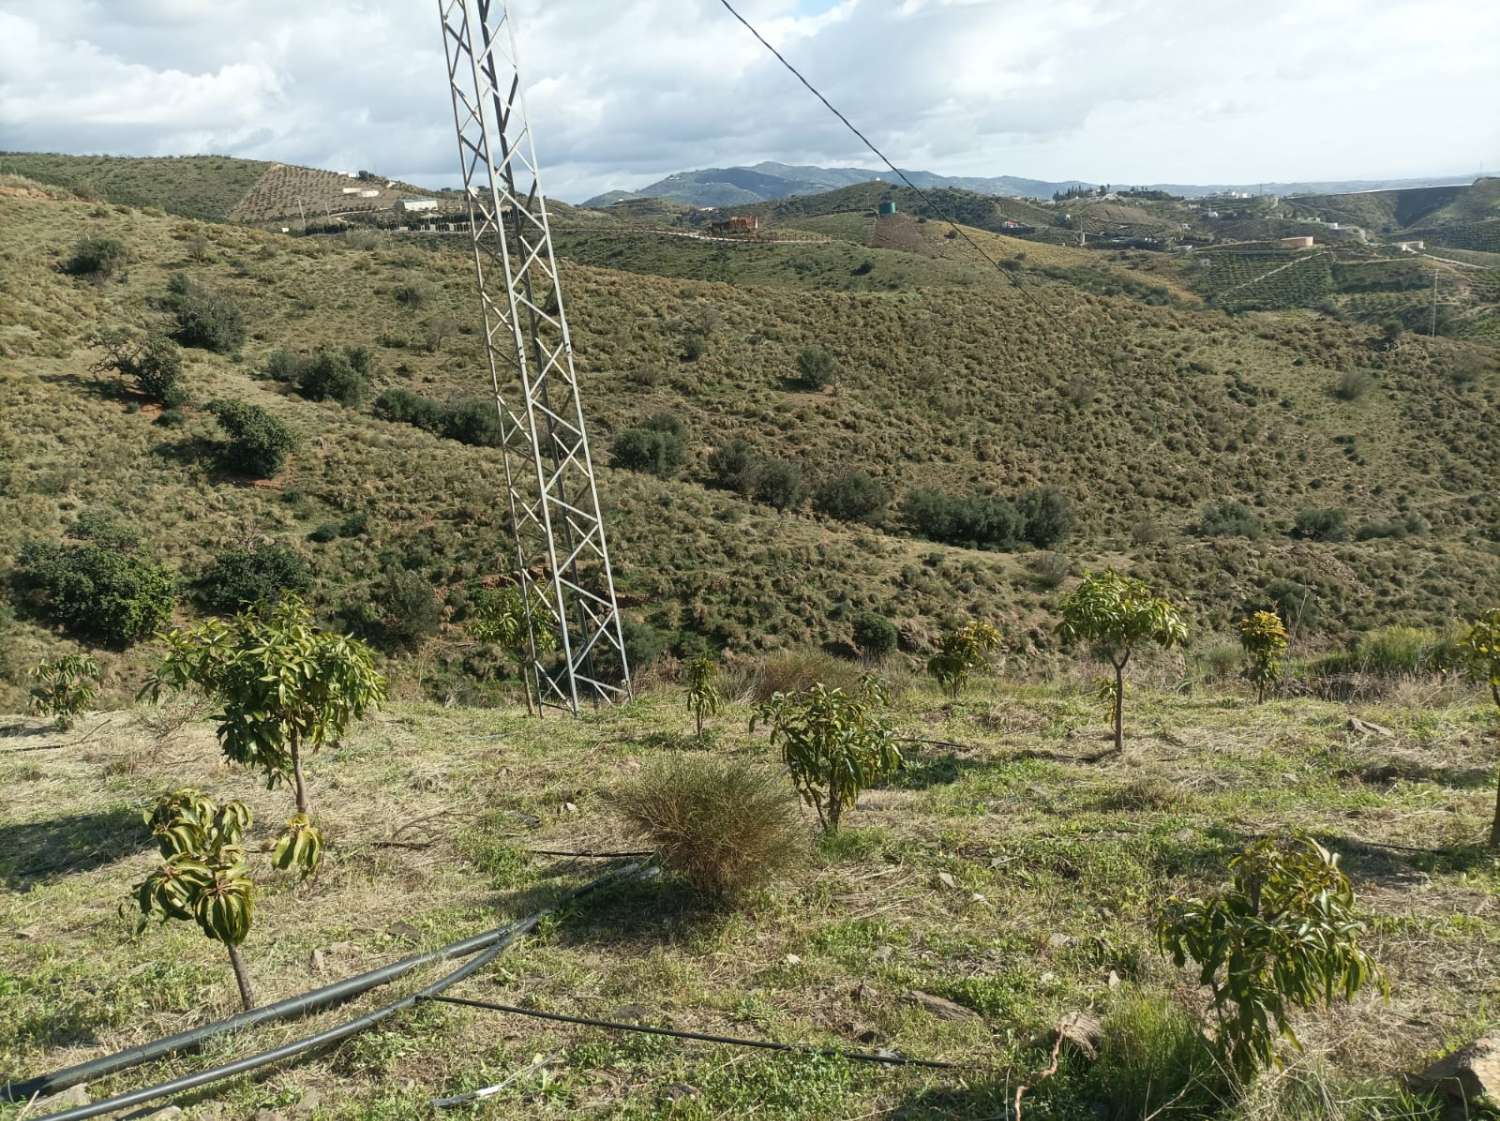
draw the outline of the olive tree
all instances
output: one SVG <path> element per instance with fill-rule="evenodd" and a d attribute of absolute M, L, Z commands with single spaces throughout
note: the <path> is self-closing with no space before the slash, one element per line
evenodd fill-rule
<path fill-rule="evenodd" d="M 1460 641 L 1460 647 L 1471 674 L 1481 682 L 1487 684 L 1500 718 L 1500 608 L 1495 608 L 1483 614 L 1468 630 Z M 1497 785 L 1496 808 L 1489 839 L 1490 848 L 1500 848 L 1500 785 Z"/>
<path fill-rule="evenodd" d="M 1198 967 L 1199 983 L 1209 988 L 1219 1029 L 1215 1041 L 1227 1068 L 1245 1085 L 1275 1060 L 1275 1043 L 1278 1035 L 1299 1046 L 1290 1021 L 1291 1011 L 1352 997 L 1369 983 L 1385 988 L 1379 969 L 1358 942 L 1366 927 L 1357 917 L 1352 886 L 1333 855 L 1309 838 L 1285 839 L 1269 838 L 1256 842 L 1231 862 L 1232 881 L 1210 897 L 1171 898 L 1159 918 L 1158 933 L 1162 946 L 1180 968 L 1191 961 Z"/>
<path fill-rule="evenodd" d="M 251 984 L 239 950 L 252 925 L 254 886 L 246 868 L 242 834 L 253 823 L 250 809 L 236 800 L 220 805 L 194 789 L 185 788 L 163 798 L 155 808 L 142 815 L 158 844 L 163 862 L 132 889 L 140 915 L 138 933 L 154 917 L 195 921 L 204 935 L 225 945 L 245 1010 L 255 1007 Z"/>
<path fill-rule="evenodd" d="M 826 834 L 837 833 L 843 810 L 854 805 L 861 791 L 902 766 L 902 759 L 886 709 L 888 694 L 876 678 L 867 675 L 853 694 L 818 683 L 806 690 L 793 693 L 777 692 L 758 709 L 749 726 L 752 732 L 761 720 L 769 724 L 771 744 L 780 748 L 796 789 L 806 803 L 813 807 Z"/>
<path fill-rule="evenodd" d="M 541 698 L 538 690 L 533 708 L 534 658 L 552 652 L 556 645 L 556 635 L 551 627 L 543 626 L 536 628 L 534 635 L 528 625 L 525 596 L 517 585 L 500 589 L 484 589 L 476 598 L 466 620 L 466 626 L 478 641 L 497 645 L 516 666 L 522 677 L 528 716 L 541 711 Z M 545 611 L 545 606 L 535 601 L 532 608 Z"/>
<path fill-rule="evenodd" d="M 697 738 L 702 739 L 705 717 L 717 714 L 723 706 L 723 697 L 717 683 L 718 675 L 718 665 L 710 655 L 705 653 L 686 662 L 683 667 L 683 679 L 687 693 L 687 706 L 694 716 Z"/>
<path fill-rule="evenodd" d="M 321 854 L 321 840 L 311 821 L 303 765 L 304 755 L 341 736 L 351 724 L 386 698 L 386 679 L 376 670 L 370 649 L 358 640 L 317 629 L 310 609 L 293 593 L 275 603 L 225 620 L 214 619 L 164 635 L 170 653 L 142 691 L 156 700 L 163 689 L 196 687 L 219 703 L 217 737 L 228 760 L 261 771 L 269 789 L 286 780 L 295 788 L 296 815 L 289 821 L 278 856 L 313 871 Z"/>
<path fill-rule="evenodd" d="M 1072 592 L 1061 598 L 1060 607 L 1063 618 L 1058 630 L 1066 642 L 1085 642 L 1110 662 L 1114 669 L 1113 718 L 1115 752 L 1123 752 L 1124 671 L 1134 651 L 1146 643 L 1168 648 L 1185 643 L 1188 626 L 1176 605 L 1154 594 L 1148 584 L 1110 569 L 1088 575 Z"/>
<path fill-rule="evenodd" d="M 1288 633 L 1279 616 L 1274 612 L 1261 610 L 1253 612 L 1239 623 L 1240 642 L 1247 659 L 1246 675 L 1257 688 L 1257 703 L 1263 702 L 1267 689 L 1274 686 L 1281 677 L 1281 659 L 1288 647 Z"/>

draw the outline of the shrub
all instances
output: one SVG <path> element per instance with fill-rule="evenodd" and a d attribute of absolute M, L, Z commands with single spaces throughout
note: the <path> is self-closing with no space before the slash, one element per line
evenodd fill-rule
<path fill-rule="evenodd" d="M 174 314 L 177 324 L 176 338 L 181 344 L 223 353 L 235 352 L 242 344 L 246 335 L 243 314 L 237 304 L 228 296 L 202 287 L 179 272 L 169 279 L 166 305 Z"/>
<path fill-rule="evenodd" d="M 1367 372 L 1360 370 L 1351 370 L 1343 373 L 1333 387 L 1333 395 L 1343 401 L 1352 402 L 1364 397 L 1375 384 L 1374 378 Z"/>
<path fill-rule="evenodd" d="M 127 262 L 128 254 L 125 245 L 117 239 L 101 237 L 86 237 L 76 242 L 64 270 L 74 275 L 87 276 L 100 280 L 108 280 Z"/>
<path fill-rule="evenodd" d="M 953 497 L 934 490 L 918 489 L 907 494 L 902 510 L 904 520 L 918 534 L 931 540 L 973 548 L 1006 550 L 1015 548 L 1024 537 L 1024 516 L 1014 503 L 1005 499 L 990 497 Z"/>
<path fill-rule="evenodd" d="M 747 441 L 737 438 L 716 449 L 708 458 L 708 467 L 713 484 L 748 497 L 754 493 L 759 471 L 764 461 Z"/>
<path fill-rule="evenodd" d="M 821 347 L 807 347 L 800 351 L 797 358 L 798 381 L 804 387 L 811 390 L 821 390 L 835 381 L 835 368 L 833 355 L 827 350 Z"/>
<path fill-rule="evenodd" d="M 1386 677 L 1415 676 L 1433 669 L 1430 660 L 1440 638 L 1430 630 L 1396 625 L 1374 629 L 1361 635 L 1355 649 L 1355 661 L 1362 671 Z"/>
<path fill-rule="evenodd" d="M 263 372 L 265 377 L 278 382 L 289 383 L 297 380 L 303 368 L 303 360 L 296 355 L 284 349 L 278 349 L 268 356 Z"/>
<path fill-rule="evenodd" d="M 793 649 L 773 652 L 756 661 L 740 664 L 735 670 L 730 691 L 732 695 L 743 696 L 756 703 L 764 703 L 778 693 L 804 692 L 820 682 L 850 692 L 857 691 L 863 676 L 861 669 L 855 664 L 817 649 Z"/>
<path fill-rule="evenodd" d="M 1257 688 L 1257 703 L 1263 701 L 1267 688 L 1274 686 L 1281 676 L 1281 659 L 1288 647 L 1288 634 L 1279 617 L 1271 612 L 1257 611 L 1243 619 L 1239 625 L 1240 641 L 1248 662 L 1246 675 Z"/>
<path fill-rule="evenodd" d="M 633 672 L 644 669 L 659 659 L 667 650 L 670 644 L 670 636 L 651 624 L 628 618 L 621 618 L 621 629 L 627 660 Z"/>
<path fill-rule="evenodd" d="M 1291 536 L 1302 539 L 1335 542 L 1347 541 L 1349 535 L 1346 511 L 1340 508 L 1317 509 L 1308 507 L 1297 514 Z"/>
<path fill-rule="evenodd" d="M 231 469 L 256 477 L 268 478 L 274 476 L 284 464 L 287 457 L 296 446 L 296 439 L 286 424 L 260 406 L 234 400 L 220 400 L 210 403 L 209 409 L 229 438 L 223 449 L 223 461 Z"/>
<path fill-rule="evenodd" d="M 1421 536 L 1430 531 L 1430 525 L 1420 514 L 1410 513 L 1405 515 L 1386 519 L 1378 519 L 1362 524 L 1356 532 L 1355 537 L 1361 541 L 1386 538 L 1403 539 L 1409 536 Z"/>
<path fill-rule="evenodd" d="M 999 630 L 987 622 L 972 622 L 961 627 L 948 630 L 940 640 L 938 652 L 928 661 L 927 671 L 950 697 L 957 699 L 972 673 L 989 670 L 989 653 L 997 647 L 1001 639 Z"/>
<path fill-rule="evenodd" d="M 853 622 L 853 639 L 860 652 L 866 659 L 877 661 L 892 654 L 898 646 L 899 634 L 897 627 L 888 619 L 871 611 L 862 611 L 855 616 Z"/>
<path fill-rule="evenodd" d="M 1071 564 L 1067 557 L 1054 552 L 1037 553 L 1030 561 L 1028 567 L 1037 584 L 1046 589 L 1055 589 L 1065 581 L 1071 569 Z"/>
<path fill-rule="evenodd" d="M 334 400 L 348 407 L 357 406 L 365 397 L 370 386 L 366 374 L 357 369 L 351 361 L 348 353 L 320 350 L 316 355 L 301 364 L 297 374 L 297 386 L 299 394 L 311 400 Z"/>
<path fill-rule="evenodd" d="M 27 675 L 35 682 L 29 693 L 30 708 L 39 715 L 55 717 L 58 730 L 66 731 L 72 726 L 73 718 L 85 710 L 96 696 L 101 674 L 100 666 L 92 657 L 82 654 L 70 654 L 42 661 Z"/>
<path fill-rule="evenodd" d="M 160 334 L 150 334 L 141 342 L 133 342 L 126 331 L 113 330 L 101 333 L 98 342 L 106 351 L 106 356 L 95 369 L 111 369 L 134 380 L 137 390 L 144 396 L 169 408 L 174 408 L 186 402 L 187 394 L 181 382 L 183 369 L 179 347 L 169 338 Z"/>
<path fill-rule="evenodd" d="M 813 506 L 822 514 L 840 520 L 854 522 L 874 522 L 890 501 L 890 494 L 881 482 L 862 470 L 853 470 L 826 480 L 813 493 Z"/>
<path fill-rule="evenodd" d="M 800 465 L 790 461 L 770 459 L 763 461 L 757 474 L 755 486 L 755 499 L 781 512 L 795 507 L 801 503 L 805 493 Z"/>
<path fill-rule="evenodd" d="M 1307 837 L 1293 841 L 1269 837 L 1250 846 L 1231 862 L 1232 881 L 1209 898 L 1172 898 L 1159 921 L 1160 942 L 1180 969 L 1190 960 L 1198 967 L 1200 982 L 1209 988 L 1219 1029 L 1216 1042 L 1224 1062 L 1244 1086 L 1252 1082 L 1257 1072 L 1275 1061 L 1275 1042 L 1279 1035 L 1298 1045 L 1291 1021 L 1291 1011 L 1331 1002 L 1336 993 L 1348 1000 L 1369 983 L 1385 988 L 1378 967 L 1358 944 L 1366 926 L 1356 917 L 1353 889 L 1332 854 Z"/>
<path fill-rule="evenodd" d="M 1075 520 L 1071 504 L 1061 492 L 1052 488 L 1042 488 L 1026 492 L 1021 496 L 1018 505 L 1022 523 L 1021 536 L 1029 543 L 1039 548 L 1050 548 L 1064 541 L 1071 534 Z"/>
<path fill-rule="evenodd" d="M 140 552 L 120 548 L 116 542 L 89 542 L 77 545 L 33 544 L 21 549 L 16 577 L 19 590 L 44 614 L 73 635 L 122 649 L 151 635 L 169 619 L 174 603 L 174 580 L 165 569 Z"/>
<path fill-rule="evenodd" d="M 1196 534 L 1207 537 L 1236 536 L 1251 539 L 1259 538 L 1263 532 L 1263 526 L 1257 514 L 1247 504 L 1232 500 L 1224 500 L 1206 505 L 1203 509 L 1200 521 L 1193 529 Z"/>
<path fill-rule="evenodd" d="M 307 563 L 299 553 L 284 544 L 260 543 L 247 548 L 234 548 L 220 553 L 202 573 L 197 582 L 199 600 L 208 612 L 230 614 L 260 603 L 272 603 L 286 592 L 304 592 L 311 586 L 311 572 Z"/>
<path fill-rule="evenodd" d="M 885 690 L 875 678 L 867 675 L 853 694 L 818 683 L 806 691 L 793 694 L 777 693 L 759 707 L 750 724 L 752 733 L 760 720 L 769 724 L 771 745 L 781 748 L 782 757 L 803 800 L 814 807 L 825 833 L 837 833 L 844 808 L 854 806 L 861 791 L 902 766 L 902 760 L 890 723 L 883 710 L 889 701 Z"/>
<path fill-rule="evenodd" d="M 675 475 L 686 460 L 686 429 L 680 419 L 668 413 L 659 413 L 650 417 L 639 426 L 623 430 L 616 439 L 611 450 L 611 466 L 644 472 L 663 478 L 669 478 Z"/>
<path fill-rule="evenodd" d="M 639 776 L 615 792 L 610 800 L 632 829 L 654 846 L 663 865 L 684 877 L 696 890 L 719 899 L 733 900 L 794 865 L 807 845 L 796 805 L 774 774 L 730 759 L 720 759 L 702 752 L 662 758 L 647 766 Z"/>
<path fill-rule="evenodd" d="M 177 629 L 167 635 L 168 655 L 141 692 L 157 701 L 164 689 L 196 688 L 219 703 L 217 737 L 228 761 L 260 771 L 270 788 L 285 780 L 293 783 L 298 817 L 288 824 L 302 841 L 309 810 L 302 764 L 304 751 L 311 753 L 342 736 L 350 725 L 386 698 L 386 680 L 376 671 L 370 651 L 361 642 L 317 629 L 311 612 L 295 593 L 261 611 L 241 614 L 230 620 L 210 619 L 192 628 Z M 303 845 L 298 851 L 310 871 L 318 856 Z"/>
<path fill-rule="evenodd" d="M 1112 703 L 1115 751 L 1123 752 L 1124 670 L 1136 647 L 1149 643 L 1168 648 L 1186 643 L 1187 626 L 1179 610 L 1169 600 L 1156 596 L 1144 582 L 1110 570 L 1089 575 L 1059 603 L 1063 618 L 1058 630 L 1066 642 L 1085 641 L 1112 664 L 1115 673 L 1109 697 Z"/>
<path fill-rule="evenodd" d="M 244 863 L 243 833 L 252 823 L 251 810 L 238 800 L 220 805 L 193 789 L 182 789 L 160 800 L 155 809 L 142 815 L 158 844 L 164 862 L 132 889 L 140 914 L 138 930 L 143 930 L 151 918 L 195 920 L 206 937 L 225 945 L 245 1010 L 255 1007 L 249 978 L 238 949 L 252 926 L 254 886 Z"/>
<path fill-rule="evenodd" d="M 437 434 L 441 433 L 443 408 L 440 403 L 403 388 L 394 387 L 385 390 L 377 397 L 373 410 L 377 417 L 390 421 L 411 424 Z"/>
<path fill-rule="evenodd" d="M 441 620 L 441 611 L 430 582 L 417 572 L 394 570 L 387 573 L 383 585 L 376 594 L 375 600 L 379 616 L 379 634 L 383 644 L 389 648 L 400 650 L 415 650 L 427 639 L 437 633 Z"/>
<path fill-rule="evenodd" d="M 1286 578 L 1277 578 L 1268 582 L 1264 589 L 1266 605 L 1294 627 L 1301 626 L 1316 627 L 1322 616 L 1322 604 L 1316 589 L 1306 584 Z"/>
<path fill-rule="evenodd" d="M 458 401 L 443 407 L 440 414 L 440 435 L 472 446 L 497 448 L 504 445 L 504 431 L 498 410 L 493 400 L 475 398 Z"/>
<path fill-rule="evenodd" d="M 400 285 L 393 289 L 393 297 L 397 303 L 410 308 L 419 308 L 431 302 L 434 296 L 434 291 L 431 285 L 424 282 L 415 282 Z"/>

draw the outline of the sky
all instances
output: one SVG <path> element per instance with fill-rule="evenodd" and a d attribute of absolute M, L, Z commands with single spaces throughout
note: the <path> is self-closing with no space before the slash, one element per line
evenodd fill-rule
<path fill-rule="evenodd" d="M 1003 175 L 1115 183 L 1244 183 L 1454 175 L 1500 167 L 1500 2 L 1475 0 L 739 0 L 740 10 L 900 166 L 954 175 Z M 0 0 L 0 149 L 143 155 L 217 153 L 344 170 L 362 168 L 436 187 L 455 183 L 457 157 L 434 0 Z M 714 0 L 512 0 L 527 100 L 547 194 L 575 202 L 607 189 L 640 187 L 673 171 L 762 161 L 874 167 L 873 157 Z"/>

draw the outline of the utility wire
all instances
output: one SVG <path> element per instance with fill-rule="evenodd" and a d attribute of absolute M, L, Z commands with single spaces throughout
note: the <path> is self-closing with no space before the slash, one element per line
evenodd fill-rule
<path fill-rule="evenodd" d="M 956 220 L 928 194 L 916 185 L 837 108 L 748 21 L 734 7 L 729 0 L 719 0 L 724 8 L 740 23 L 795 77 L 876 156 L 978 253 L 1010 282 L 1013 287 L 1040 309 L 1045 310 L 1042 304 L 1009 272 L 960 226 Z"/>
<path fill-rule="evenodd" d="M 907 1057 L 893 1054 L 847 1051 L 752 1039 L 716 1035 L 581 1017 L 464 998 L 434 995 L 418 996 L 419 1000 L 464 1006 L 554 1021 L 621 1031 L 642 1033 L 687 1040 L 828 1057 L 840 1057 L 848 1060 L 895 1066 L 914 1066 L 936 1069 L 964 1069 L 964 1064 Z"/>

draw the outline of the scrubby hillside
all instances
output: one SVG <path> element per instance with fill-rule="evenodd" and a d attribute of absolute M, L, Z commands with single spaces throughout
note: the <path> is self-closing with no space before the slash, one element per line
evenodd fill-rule
<path fill-rule="evenodd" d="M 622 431 L 657 413 L 682 422 L 683 463 L 672 478 L 602 466 L 620 585 L 632 618 L 653 628 L 642 646 L 702 639 L 741 648 L 849 641 L 854 613 L 867 608 L 893 618 L 914 650 L 953 612 L 997 617 L 1018 652 L 1050 649 L 1054 590 L 1087 565 L 1126 564 L 1189 602 L 1198 634 L 1212 633 L 1248 601 L 1273 596 L 1298 604 L 1304 633 L 1332 638 L 1395 620 L 1438 626 L 1500 596 L 1496 559 L 1500 449 L 1493 426 L 1500 390 L 1488 352 L 1440 338 L 1386 346 L 1372 330 L 1295 314 L 1251 318 L 1088 291 L 1064 279 L 1024 273 L 1020 290 L 987 270 L 964 283 L 913 274 L 887 292 L 820 292 L 783 284 L 703 283 L 573 264 L 565 269 L 569 311 L 601 464 Z M 134 525 L 149 549 L 190 586 L 217 552 L 265 538 L 286 543 L 309 561 L 319 608 L 363 626 L 406 610 L 389 585 L 402 572 L 435 589 L 438 633 L 416 633 L 414 675 L 434 695 L 472 691 L 480 666 L 457 625 L 474 582 L 504 576 L 507 543 L 498 452 L 372 415 L 371 395 L 396 386 L 441 403 L 482 396 L 470 262 L 452 241 L 288 238 L 241 227 L 203 224 L 10 187 L 0 234 L 0 409 L 0 554 L 9 564 L 27 540 L 57 541 L 83 513 L 110 510 Z M 186 349 L 188 404 L 162 413 L 98 372 L 90 338 L 103 327 L 168 325 L 167 278 L 177 271 L 241 307 L 250 335 L 235 354 Z M 964 499 L 1055 489 L 1073 511 L 1075 527 L 1048 550 L 984 551 L 929 539 L 902 502 L 917 487 Z M 871 474 L 894 500 L 865 524 L 825 517 L 810 500 L 715 490 L 711 454 L 737 437 L 815 486 L 857 469 Z M 300 444 L 283 472 L 254 482 L 225 470 L 216 451 L 223 434 L 204 404 L 220 397 L 260 404 L 291 427 Z M 371 349 L 373 392 L 354 407 L 306 399 L 268 369 L 274 350 L 309 354 L 317 347 Z M 6 703 L 14 705 L 25 668 L 61 641 L 46 619 L 14 596 L 3 644 Z M 60 269 L 83 237 L 118 239 L 128 257 L 101 283 Z M 1205 504 L 1227 498 L 1249 506 L 1257 537 L 1197 535 Z M 1343 511 L 1344 530 L 1287 535 L 1305 509 Z M 815 391 L 801 380 L 802 353 L 811 348 L 831 356 L 831 384 Z M 113 689 L 134 689 L 145 652 L 108 655 Z M 200 610 L 185 589 L 178 616 Z"/>

